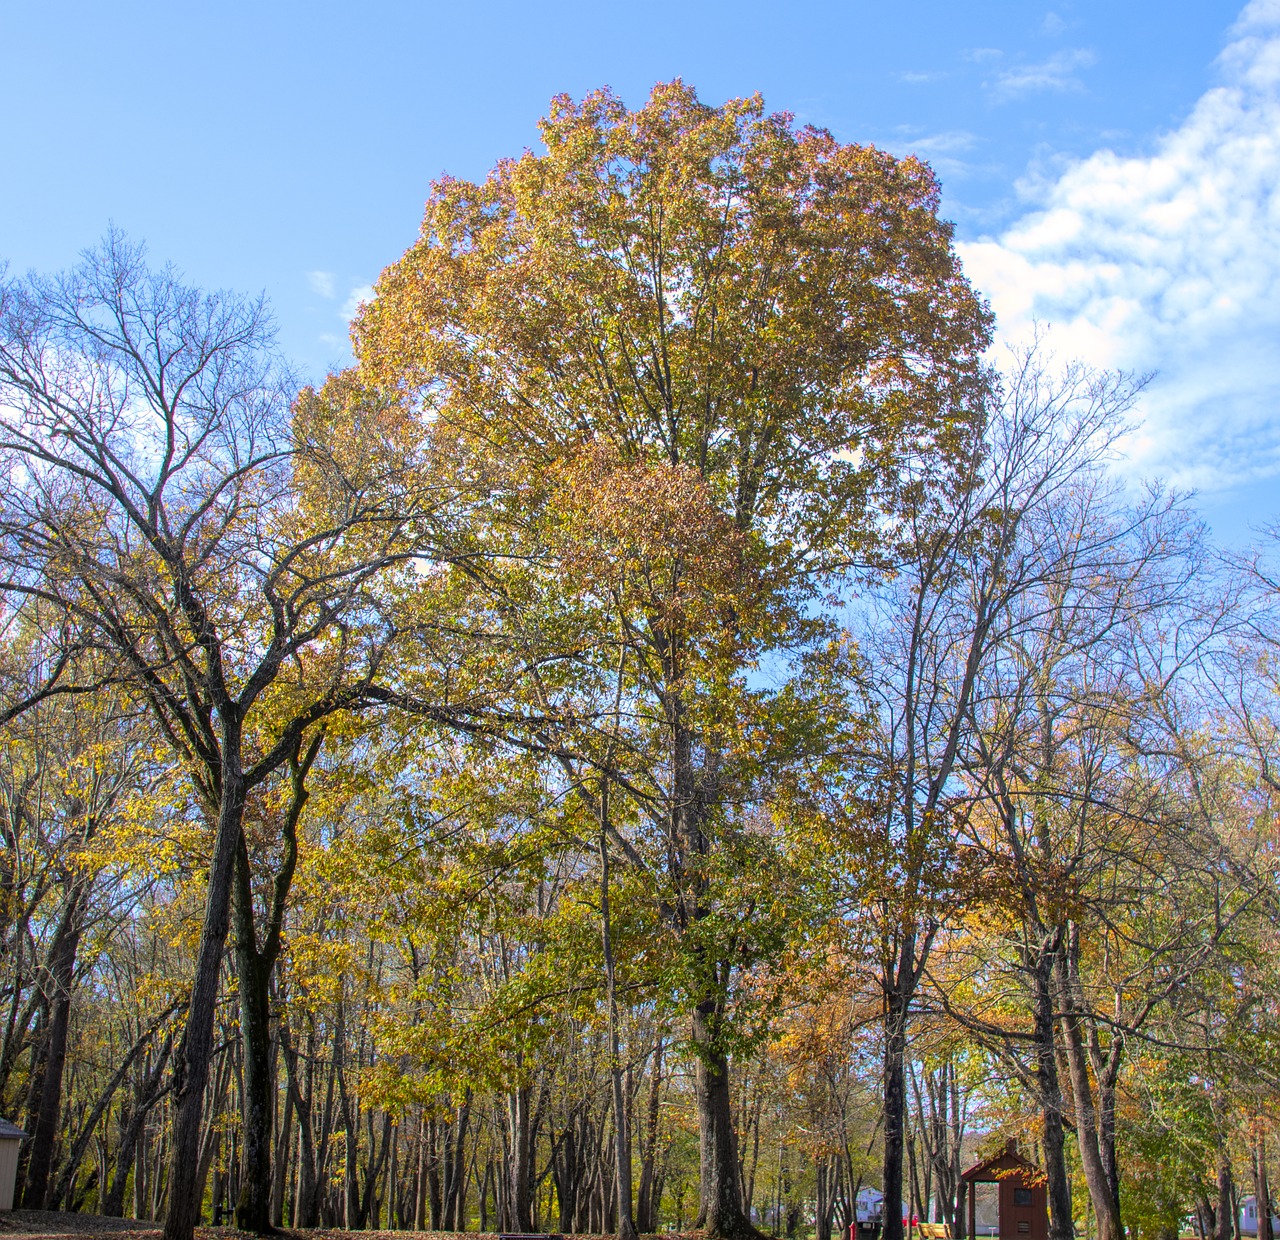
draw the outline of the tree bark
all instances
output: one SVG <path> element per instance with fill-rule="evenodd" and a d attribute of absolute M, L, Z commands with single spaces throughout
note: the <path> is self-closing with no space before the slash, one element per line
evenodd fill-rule
<path fill-rule="evenodd" d="M 717 1026 L 722 1016 L 717 1001 L 707 999 L 695 1009 L 692 1025 L 692 1040 L 696 1057 L 694 1086 L 699 1128 L 700 1202 L 699 1226 L 710 1236 L 749 1237 L 756 1234 L 743 1212 L 739 1179 L 736 1135 L 732 1121 L 728 1057 L 718 1045 Z"/>
<path fill-rule="evenodd" d="M 238 844 L 232 902 L 233 948 L 238 984 L 243 1073 L 241 1096 L 242 1133 L 240 1182 L 235 1211 L 237 1229 L 265 1235 L 271 1231 L 271 1153 L 274 1113 L 274 1091 L 270 1072 L 271 1050 L 269 1003 L 270 979 L 257 947 L 252 882 L 246 845 L 242 835 Z"/>
<path fill-rule="evenodd" d="M 883 1194 L 882 1240 L 903 1240 L 903 1202 L 905 1135 L 907 1104 L 905 1061 L 906 1054 L 908 998 L 901 981 L 903 967 L 899 964 L 899 979 L 888 988 L 884 1021 L 883 1112 L 884 1135 L 882 1176 Z M 903 960 L 912 961 L 913 947 L 909 935 L 902 952 Z"/>
<path fill-rule="evenodd" d="M 1053 973 L 1057 941 L 1055 936 L 1051 942 L 1042 937 L 1039 954 L 1033 970 L 1035 1047 L 1037 1087 L 1040 1098 L 1043 1128 L 1042 1138 L 1050 1221 L 1049 1240 L 1074 1240 L 1074 1232 L 1063 1117 L 1063 1101 L 1058 1071 L 1055 1027 Z"/>
<path fill-rule="evenodd" d="M 1116 1194 L 1109 1178 L 1099 1141 L 1099 1118 L 1095 1106 L 1093 1085 L 1090 1079 L 1088 1055 L 1080 1025 L 1080 1017 L 1073 1004 L 1063 961 L 1059 956 L 1059 968 L 1063 970 L 1060 987 L 1063 1009 L 1061 1023 L 1075 1102 L 1077 1142 L 1081 1163 L 1098 1227 L 1098 1240 L 1124 1240 Z"/>
<path fill-rule="evenodd" d="M 68 893 L 49 954 L 46 981 L 49 1017 L 38 1092 L 39 1099 L 22 1197 L 23 1207 L 30 1209 L 43 1209 L 48 1207 L 49 1180 L 62 1106 L 62 1082 L 64 1074 L 75 963 L 81 933 L 80 920 L 82 888 L 76 884 Z"/>
<path fill-rule="evenodd" d="M 1215 1240 L 1233 1240 L 1235 1212 L 1233 1208 L 1234 1190 L 1232 1171 L 1230 1161 L 1224 1145 L 1219 1157 L 1217 1179 L 1218 1194 L 1217 1199 Z"/>
<path fill-rule="evenodd" d="M 1255 1196 L 1258 1214 L 1257 1240 L 1273 1240 L 1271 1220 L 1271 1203 L 1266 1162 L 1265 1137 L 1260 1129 L 1255 1149 Z"/>
<path fill-rule="evenodd" d="M 245 805 L 245 791 L 238 761 L 227 755 L 240 753 L 239 723 L 224 726 L 221 800 L 209 872 L 205 909 L 185 1028 L 176 1058 L 168 1206 L 162 1240 L 191 1240 L 202 1203 L 196 1191 L 199 1162 L 203 1097 L 208 1080 L 222 956 L 228 932 L 230 900 Z"/>

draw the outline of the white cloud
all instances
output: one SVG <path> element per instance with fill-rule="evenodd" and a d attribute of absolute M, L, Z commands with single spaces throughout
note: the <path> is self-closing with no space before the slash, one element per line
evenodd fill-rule
<path fill-rule="evenodd" d="M 1172 477 L 1177 483 L 1214 489 L 1280 473 L 1280 0 L 1256 0 L 1245 8 L 1220 59 L 1222 83 L 1201 97 L 1182 126 L 1157 140 L 1150 155 L 1129 159 L 1105 150 L 1069 167 L 1056 181 L 1036 189 L 1037 207 L 1001 236 L 960 245 L 968 275 L 990 299 L 1005 339 L 1025 339 L 1035 321 L 1051 324 L 1055 351 L 1103 365 L 1159 372 L 1143 401 L 1146 424 L 1129 445 L 1133 468 Z"/>
<path fill-rule="evenodd" d="M 1067 30 L 1068 24 L 1057 12 L 1049 11 L 1045 16 L 1041 25 L 1042 32 L 1051 37 L 1059 36 Z"/>
<path fill-rule="evenodd" d="M 312 292 L 327 299 L 332 299 L 335 295 L 334 274 L 326 271 L 312 271 L 307 273 L 307 279 Z"/>
<path fill-rule="evenodd" d="M 971 150 L 976 144 L 975 134 L 965 130 L 948 130 L 910 140 L 911 150 L 925 158 L 938 154 L 952 154 Z"/>
<path fill-rule="evenodd" d="M 374 300 L 375 292 L 372 286 L 368 284 L 352 287 L 342 308 L 341 315 L 348 322 L 354 317 L 363 303 Z"/>
<path fill-rule="evenodd" d="M 1076 71 L 1094 64 L 1096 57 L 1091 50 L 1083 48 L 1069 48 L 1056 52 L 1042 62 L 1012 66 L 1000 72 L 993 83 L 993 92 L 998 99 L 1007 100 L 1038 91 L 1062 91 L 1083 89 Z"/>
<path fill-rule="evenodd" d="M 978 143 L 974 134 L 964 130 L 949 130 L 913 137 L 902 136 L 893 139 L 886 145 L 897 155 L 914 155 L 929 162 L 936 172 L 948 178 L 959 178 L 968 174 L 971 165 L 961 156 L 972 151 Z"/>

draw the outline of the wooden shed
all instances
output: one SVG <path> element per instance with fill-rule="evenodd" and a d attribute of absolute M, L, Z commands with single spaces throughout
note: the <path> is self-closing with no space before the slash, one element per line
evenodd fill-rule
<path fill-rule="evenodd" d="M 27 1134 L 21 1129 L 7 1120 L 0 1119 L 0 1211 L 8 1211 L 13 1209 L 19 1150 Z"/>
<path fill-rule="evenodd" d="M 1049 1225 L 1047 1203 L 1046 1178 L 1038 1168 L 1018 1154 L 1015 1144 L 1011 1139 L 1000 1153 L 977 1164 L 961 1175 L 962 1184 L 967 1195 L 967 1236 L 974 1237 L 976 1222 L 975 1186 L 980 1183 L 994 1183 L 998 1185 L 998 1240 L 1047 1240 Z"/>

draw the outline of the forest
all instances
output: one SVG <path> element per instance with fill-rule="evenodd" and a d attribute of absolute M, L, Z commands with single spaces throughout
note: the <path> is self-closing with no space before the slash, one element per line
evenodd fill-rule
<path fill-rule="evenodd" d="M 883 1240 L 933 1220 L 965 1236 L 960 1174 L 1011 1140 L 1043 1174 L 1051 1240 L 1240 1240 L 1239 1201 L 1252 1193 L 1268 1240 L 1280 1068 L 1276 795 L 1280 794 L 1280 581 L 1264 512 L 1252 550 L 1216 545 L 1189 496 L 1124 469 L 1146 380 L 1055 357 L 1051 334 L 1011 351 L 962 271 L 928 164 L 837 141 L 749 98 L 711 107 L 676 80 L 631 111 L 610 91 L 554 100 L 537 151 L 499 162 L 483 182 L 435 181 L 419 234 L 352 321 L 353 365 L 308 386 L 281 355 L 264 301 L 195 288 L 115 228 L 70 271 L 0 278 L 0 728 L 0 1113 L 23 1129 L 16 1198 L 23 1207 L 155 1220 L 170 1240 L 212 1223 L 262 1235 L 286 1228 L 838 1239 L 867 1188 L 883 1195 Z"/>

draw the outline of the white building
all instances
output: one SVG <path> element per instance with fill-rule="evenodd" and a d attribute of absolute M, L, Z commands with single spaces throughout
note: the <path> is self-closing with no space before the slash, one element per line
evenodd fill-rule
<path fill-rule="evenodd" d="M 1240 1231 L 1244 1235 L 1257 1237 L 1259 1219 L 1256 1199 L 1254 1195 L 1248 1195 L 1239 1200 Z M 1271 1224 L 1273 1237 L 1280 1238 L 1280 1216 L 1276 1216 L 1274 1203 Z"/>
<path fill-rule="evenodd" d="M 883 1199 L 883 1193 L 876 1189 L 868 1187 L 863 1187 L 858 1192 L 855 1203 L 855 1213 L 858 1223 L 865 1226 L 874 1223 L 879 1223 L 882 1215 Z"/>

